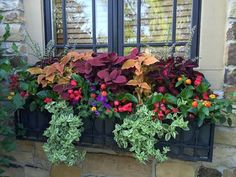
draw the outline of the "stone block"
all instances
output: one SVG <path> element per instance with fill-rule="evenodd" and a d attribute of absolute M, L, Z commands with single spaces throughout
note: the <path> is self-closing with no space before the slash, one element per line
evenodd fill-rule
<path fill-rule="evenodd" d="M 161 164 L 159 164 L 157 165 L 157 169 L 156 169 L 158 177 L 195 177 L 195 168 L 192 166 L 188 164 L 180 162 L 165 162 Z"/>
<path fill-rule="evenodd" d="M 140 164 L 137 160 L 132 157 L 123 156 L 93 153 L 87 153 L 85 160 L 81 163 L 82 173 L 81 171 L 82 176 L 89 175 L 99 176 L 104 177 L 108 176 L 109 177 L 150 177 L 151 175 L 151 164 L 149 163 L 145 164 L 147 165 Z"/>
<path fill-rule="evenodd" d="M 223 177 L 236 177 L 236 170 L 234 169 L 225 169 L 223 172 Z"/>
<path fill-rule="evenodd" d="M 42 146 L 43 146 L 43 143 L 36 142 L 35 145 L 34 161 L 34 165 L 43 169 L 49 170 L 50 168 L 50 162 L 49 162 L 45 153 Z"/>
<path fill-rule="evenodd" d="M 227 67 L 226 66 L 225 73 L 225 81 L 224 79 L 225 84 L 230 85 L 236 86 L 236 67 L 231 65 Z"/>
<path fill-rule="evenodd" d="M 4 168 L 5 172 L 2 174 L 0 175 L 3 177 L 25 177 L 24 170 L 24 168 L 22 167 L 11 167 L 7 168 Z"/>
<path fill-rule="evenodd" d="M 25 38 L 25 29 L 23 25 L 24 24 L 10 24 L 10 37 L 6 40 L 8 41 L 19 42 L 24 40 Z M 0 25 L 0 35 L 4 35 L 2 34 L 6 31 L 5 30 L 6 25 L 4 24 L 5 25 Z"/>
<path fill-rule="evenodd" d="M 73 166 L 69 167 L 65 165 L 56 165 L 52 166 L 50 173 L 50 177 L 81 177 L 81 168 L 77 166 Z"/>
<path fill-rule="evenodd" d="M 23 11 L 24 10 L 23 1 L 21 0 L 1 0 L 0 3 L 0 11 L 4 11 L 2 12 L 6 11 L 19 10 Z"/>
<path fill-rule="evenodd" d="M 232 140 L 236 140 L 236 128 L 222 127 L 218 127 L 220 126 L 216 127 L 215 132 L 215 143 L 223 144 L 227 145 L 234 146 L 236 147 L 236 141 L 232 141 Z"/>
<path fill-rule="evenodd" d="M 228 17 L 231 18 L 236 18 L 236 2 L 234 1 L 232 1 L 229 5 L 229 13 Z"/>
<path fill-rule="evenodd" d="M 199 167 L 201 168 L 199 169 L 197 177 L 222 177 L 221 171 L 220 173 L 218 170 L 210 168 L 208 168 L 201 166 L 203 167 Z"/>
<path fill-rule="evenodd" d="M 38 168 L 30 167 L 26 166 L 25 169 L 25 177 L 50 177 L 49 171 Z"/>
<path fill-rule="evenodd" d="M 213 154 L 213 161 L 211 163 L 207 162 L 202 162 L 202 165 L 206 167 L 220 169 L 226 169 L 235 168 L 236 166 L 236 148 L 231 146 L 222 145 L 218 144 L 215 144 Z M 234 139 L 231 139 L 231 141 L 234 141 Z"/>
<path fill-rule="evenodd" d="M 2 13 L 3 17 L 4 15 L 3 23 L 23 23 L 24 21 L 24 13 L 22 11 L 18 10 L 14 10 L 12 11 L 7 11 Z"/>
<path fill-rule="evenodd" d="M 35 147 L 35 143 L 31 141 L 28 141 L 24 140 L 26 141 L 21 140 L 17 140 L 16 143 L 16 151 L 20 153 L 21 152 L 28 152 L 33 154 L 34 152 Z"/>
<path fill-rule="evenodd" d="M 228 56 L 227 61 L 227 65 L 236 65 L 236 43 L 230 43 L 229 45 L 228 43 L 227 50 Z"/>
<path fill-rule="evenodd" d="M 20 152 L 14 151 L 8 154 L 8 155 L 12 156 L 16 161 L 17 164 L 24 165 L 26 164 L 33 165 L 34 161 L 33 163 L 33 152 Z"/>

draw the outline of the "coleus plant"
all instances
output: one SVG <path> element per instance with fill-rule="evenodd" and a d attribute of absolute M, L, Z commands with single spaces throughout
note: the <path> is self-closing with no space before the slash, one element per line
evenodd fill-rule
<path fill-rule="evenodd" d="M 126 85 L 133 86 L 135 87 L 135 91 L 138 98 L 139 105 L 143 103 L 142 97 L 143 93 L 146 94 L 152 93 L 151 92 L 151 86 L 148 82 L 149 78 L 146 77 L 147 74 L 151 69 L 150 65 L 152 65 L 157 62 L 158 62 L 158 59 L 151 55 L 146 53 L 141 53 L 140 55 L 138 51 L 136 48 L 130 53 L 133 54 L 133 58 L 129 59 L 123 64 L 122 69 L 122 70 L 126 70 L 134 68 L 133 74 L 134 72 L 133 78 L 126 83 Z"/>
<path fill-rule="evenodd" d="M 108 87 L 112 87 L 113 89 L 117 89 L 118 86 L 123 85 L 127 82 L 127 78 L 126 77 L 122 72 L 121 67 L 125 60 L 126 60 L 125 57 L 119 56 L 117 54 L 113 53 L 101 53 L 103 54 L 96 53 L 98 54 L 93 54 L 93 57 L 87 60 L 79 60 L 73 64 L 74 70 L 79 74 L 83 76 L 87 79 L 92 83 L 96 83 L 100 84 L 105 83 Z"/>

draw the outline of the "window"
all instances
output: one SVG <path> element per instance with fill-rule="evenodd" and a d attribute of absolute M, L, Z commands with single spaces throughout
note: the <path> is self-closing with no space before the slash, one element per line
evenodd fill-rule
<path fill-rule="evenodd" d="M 199 31 L 200 0 L 45 0 L 45 20 L 46 42 L 52 39 L 56 42 L 56 48 L 62 48 L 66 45 L 70 47 L 74 47 L 83 50 L 93 50 L 98 52 L 105 51 L 113 51 L 123 55 L 127 53 L 131 48 L 136 47 L 141 51 L 145 49 L 147 46 L 151 46 L 157 49 L 166 45 L 171 46 L 174 44 L 176 45 L 175 50 L 181 52 L 182 49 L 188 41 L 191 35 L 191 31 L 192 27 L 197 26 L 193 37 L 191 49 L 191 56 L 194 57 L 198 55 Z"/>

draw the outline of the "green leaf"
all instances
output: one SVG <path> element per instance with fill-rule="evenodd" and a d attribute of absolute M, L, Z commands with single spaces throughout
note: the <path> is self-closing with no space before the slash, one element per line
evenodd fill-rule
<path fill-rule="evenodd" d="M 37 103 L 34 101 L 33 100 L 30 104 L 30 111 L 32 111 L 36 110 L 37 106 Z"/>
<path fill-rule="evenodd" d="M 52 90 L 41 90 L 43 91 L 40 91 L 36 94 L 39 98 L 43 99 L 47 97 L 53 97 L 54 93 Z"/>
<path fill-rule="evenodd" d="M 138 103 L 138 102 L 137 98 L 133 95 L 129 93 L 123 93 L 119 94 L 116 98 L 118 100 L 125 100 L 130 101 L 134 103 Z"/>
<path fill-rule="evenodd" d="M 25 91 L 27 91 L 29 87 L 29 84 L 28 84 L 24 82 L 20 82 L 20 88 Z"/>
<path fill-rule="evenodd" d="M 202 82 L 196 89 L 197 92 L 202 93 L 207 92 L 207 90 L 208 90 L 210 86 L 209 83 L 205 82 Z"/>
<path fill-rule="evenodd" d="M 228 125 L 231 127 L 232 125 L 232 120 L 233 119 L 229 118 L 227 120 Z"/>
<path fill-rule="evenodd" d="M 201 111 L 207 116 L 209 116 L 209 109 L 205 107 L 202 107 Z"/>
<path fill-rule="evenodd" d="M 183 82 L 183 80 L 179 81 L 175 84 L 175 88 L 176 87 L 180 86 Z"/>
<path fill-rule="evenodd" d="M 168 103 L 175 104 L 176 106 L 177 102 L 177 98 L 174 96 L 168 93 L 166 94 L 165 94 L 164 98 Z"/>
<path fill-rule="evenodd" d="M 14 104 L 16 109 L 24 108 L 23 107 L 24 103 L 25 105 L 25 100 L 21 97 L 19 93 L 18 93 L 14 95 L 13 98 L 13 104 Z"/>
<path fill-rule="evenodd" d="M 84 80 L 80 75 L 76 74 L 72 74 L 72 79 L 76 80 L 79 87 L 82 87 L 84 82 Z"/>
<path fill-rule="evenodd" d="M 154 93 L 153 97 L 152 98 L 152 102 L 151 103 L 153 104 L 159 102 L 163 99 L 163 94 L 159 93 Z"/>
<path fill-rule="evenodd" d="M 178 96 L 178 97 L 182 98 L 181 97 L 185 99 L 188 99 L 192 97 L 193 95 L 193 90 L 187 87 L 185 88 L 184 88 Z"/>

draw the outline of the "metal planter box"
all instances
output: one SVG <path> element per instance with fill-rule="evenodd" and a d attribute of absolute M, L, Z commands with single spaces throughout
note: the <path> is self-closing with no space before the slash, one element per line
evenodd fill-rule
<path fill-rule="evenodd" d="M 190 130 L 188 131 L 179 130 L 179 133 L 176 139 L 172 139 L 168 142 L 162 141 L 157 144 L 157 148 L 162 148 L 160 147 L 166 146 L 170 147 L 169 157 L 174 158 L 185 160 L 194 161 L 212 161 L 213 149 L 214 136 L 214 132 L 215 126 L 212 124 L 205 124 L 199 128 L 195 122 L 189 122 Z M 112 132 L 114 129 L 116 123 L 120 123 L 120 121 L 115 119 L 107 119 L 103 120 L 95 118 L 88 118 L 83 120 L 84 125 L 84 130 L 81 137 L 80 142 L 77 144 L 81 146 L 92 147 L 97 147 L 113 149 L 117 150 L 119 149 L 116 143 L 113 138 L 114 136 Z M 17 138 L 22 139 L 40 141 L 46 141 L 46 139 L 43 135 L 44 130 L 49 126 L 49 122 L 51 118 L 50 114 L 46 112 L 41 112 L 37 111 L 31 112 L 28 110 L 19 110 L 15 115 L 16 128 Z M 23 136 L 18 134 L 23 130 Z"/>

